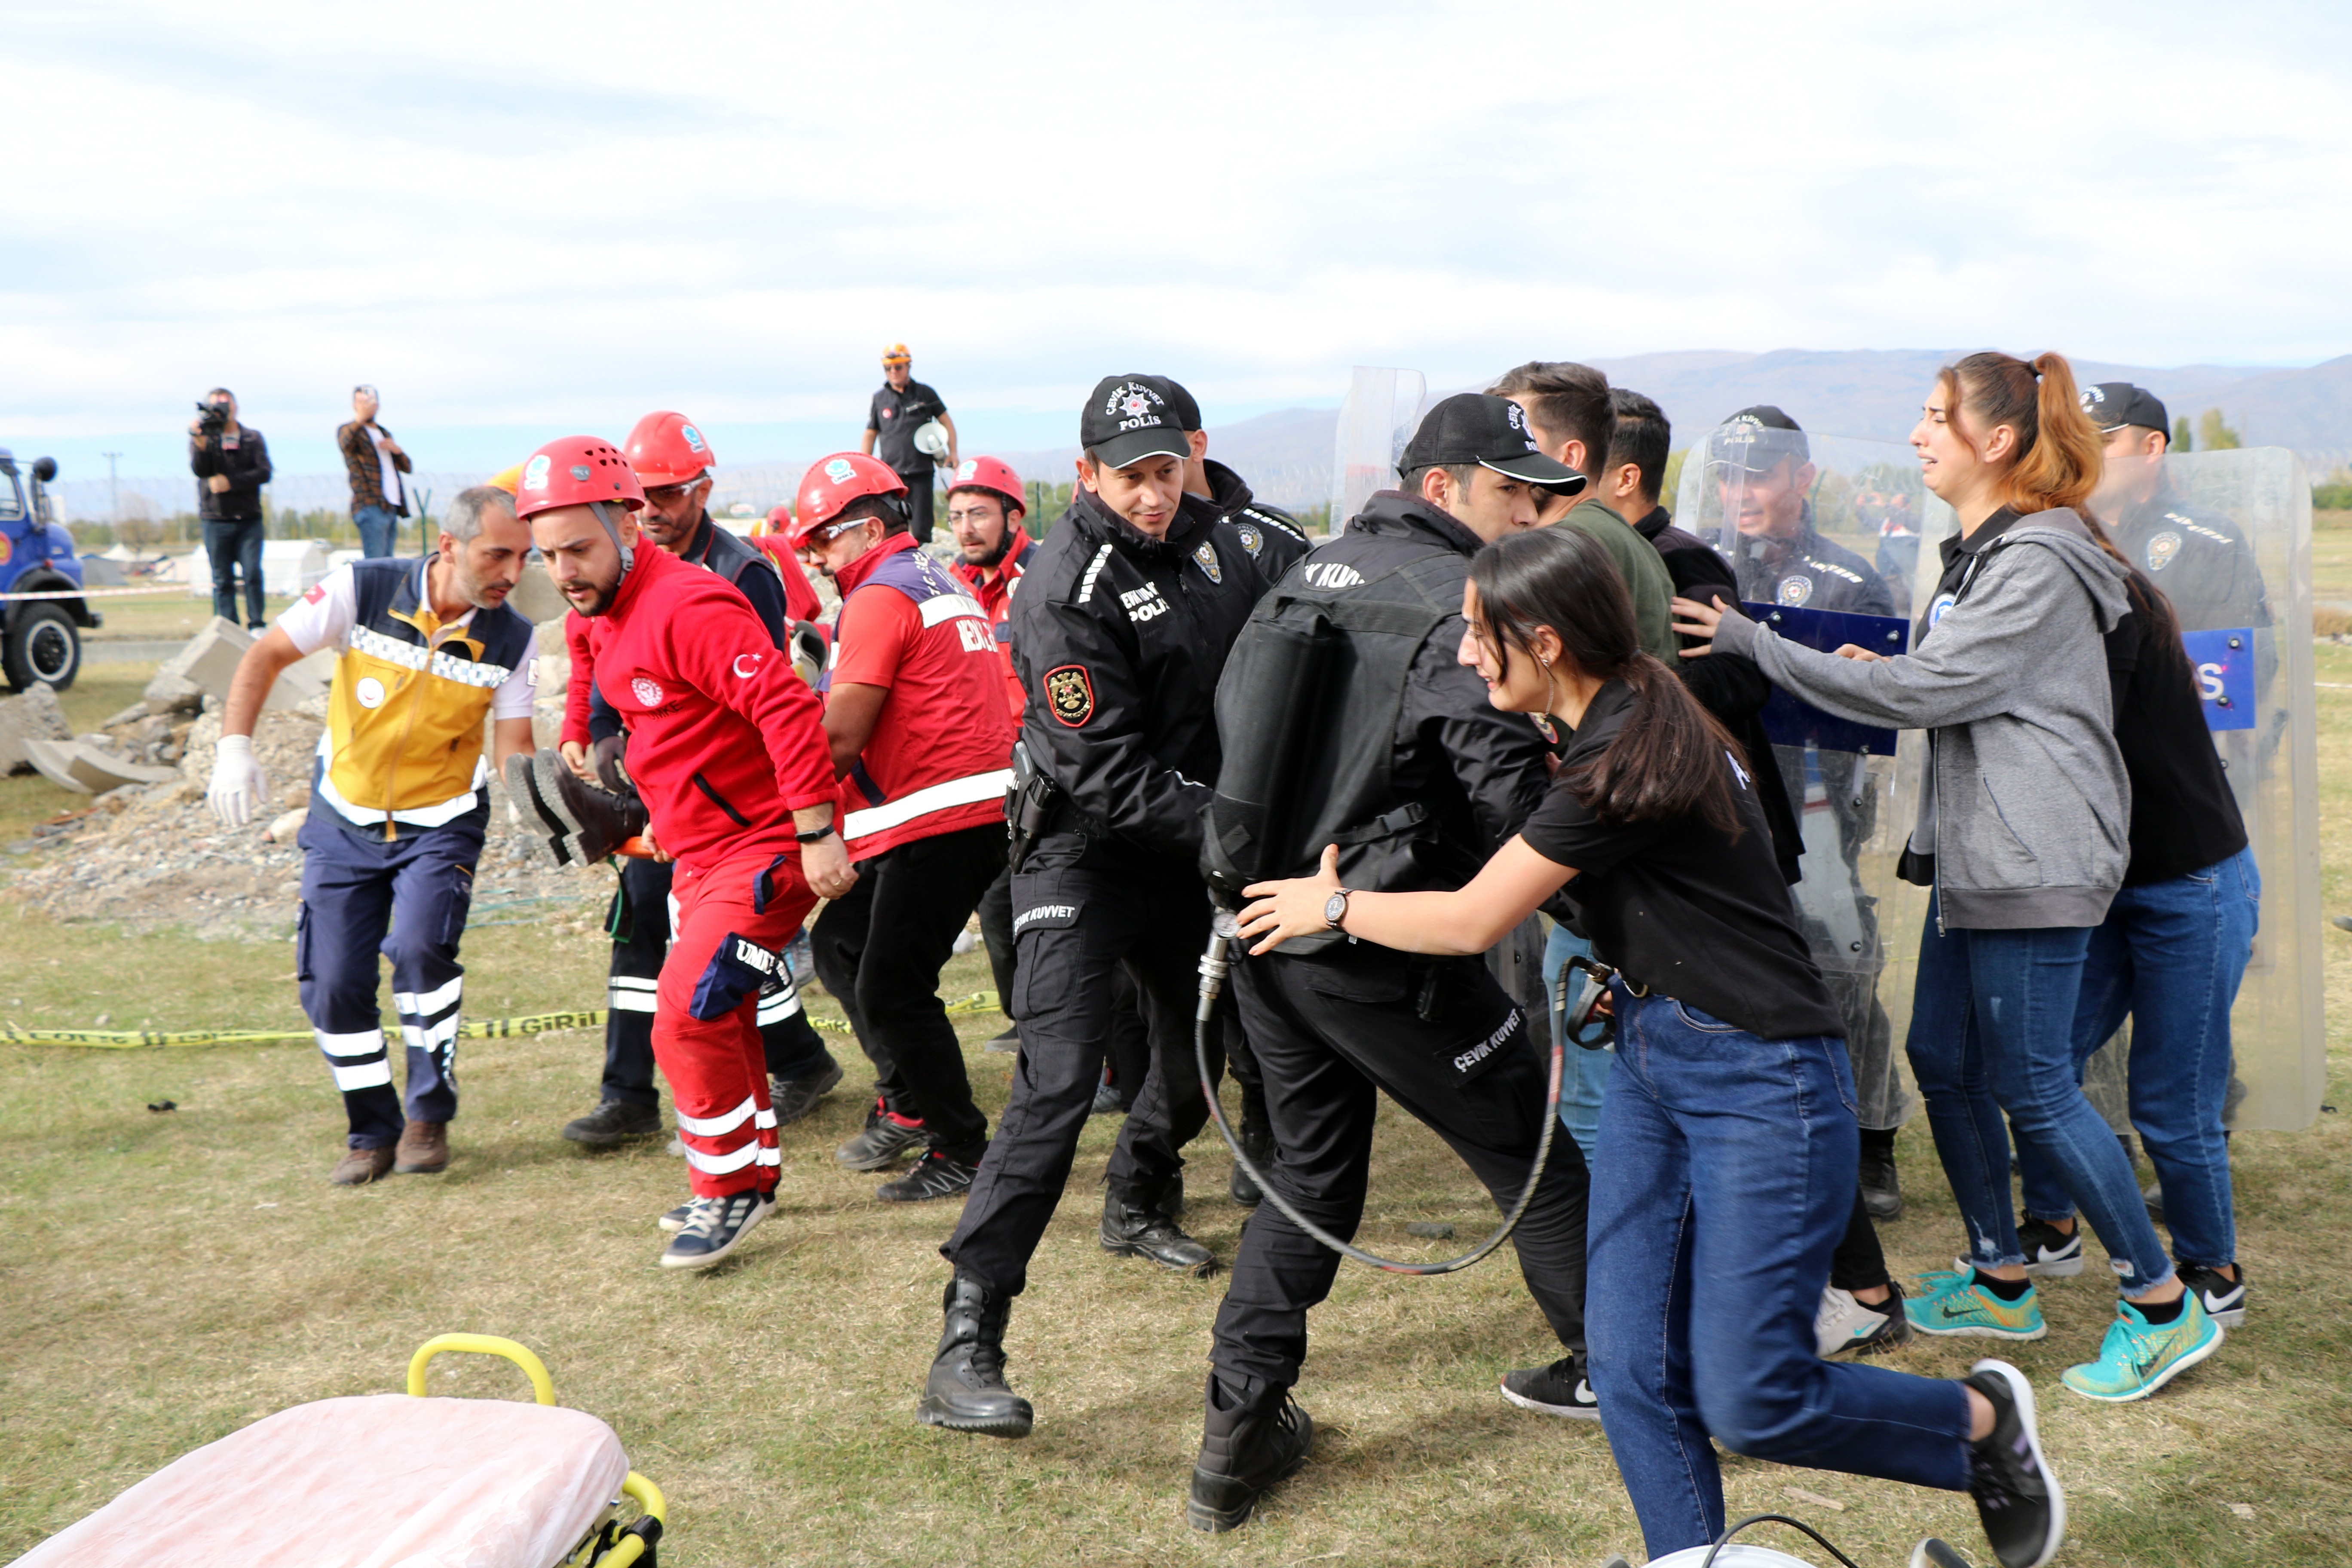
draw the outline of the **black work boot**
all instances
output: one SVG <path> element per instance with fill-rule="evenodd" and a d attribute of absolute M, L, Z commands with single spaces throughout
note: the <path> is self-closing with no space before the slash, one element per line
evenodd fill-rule
<path fill-rule="evenodd" d="M 1003 1339 L 1009 1312 L 1009 1298 L 994 1293 L 974 1277 L 959 1271 L 951 1279 L 943 1297 L 944 1331 L 918 1409 L 919 1422 L 950 1429 L 1008 1437 L 1024 1437 L 1032 1432 L 1034 1415 L 1030 1403 L 1012 1392 L 1003 1378 Z"/>
<path fill-rule="evenodd" d="M 1290 1399 L 1287 1388 L 1270 1388 L 1244 1400 L 1226 1390 L 1213 1373 L 1209 1378 L 1202 1443 L 1195 1464 L 1187 1507 L 1187 1521 L 1195 1529 L 1216 1533 L 1235 1529 L 1248 1520 L 1260 1496 L 1304 1465 L 1314 1439 L 1312 1419 Z"/>
<path fill-rule="evenodd" d="M 1215 1259 L 1208 1248 L 1183 1233 L 1157 1204 L 1142 1207 L 1131 1206 L 1115 1188 L 1108 1193 L 1100 1230 L 1100 1245 L 1108 1253 L 1146 1258 L 1166 1268 L 1195 1276 L 1205 1276 L 1213 1269 Z"/>
<path fill-rule="evenodd" d="M 1237 1135 L 1244 1155 L 1262 1172 L 1269 1168 L 1275 1157 L 1275 1144 L 1262 1089 L 1243 1085 L 1242 1121 Z M 1236 1160 L 1233 1167 L 1228 1189 L 1235 1204 L 1253 1208 L 1262 1202 L 1263 1193 Z"/>
<path fill-rule="evenodd" d="M 659 1107 L 606 1099 L 593 1110 L 564 1125 L 561 1135 L 567 1140 L 593 1147 L 609 1147 L 635 1140 L 657 1136 L 664 1131 Z"/>
<path fill-rule="evenodd" d="M 1904 1207 L 1894 1150 L 1896 1130 L 1864 1129 L 1860 1130 L 1860 1160 L 1859 1183 L 1866 1213 L 1873 1220 L 1888 1221 L 1901 1216 Z"/>

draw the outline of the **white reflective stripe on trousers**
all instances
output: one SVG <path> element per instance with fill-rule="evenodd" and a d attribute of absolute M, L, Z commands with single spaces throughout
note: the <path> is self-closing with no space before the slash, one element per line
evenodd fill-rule
<path fill-rule="evenodd" d="M 849 812 L 844 820 L 843 830 L 845 839 L 854 839 L 904 824 L 924 815 L 954 806 L 1000 799 L 1013 781 L 1012 771 L 1006 767 L 926 786 L 882 805 Z"/>
<path fill-rule="evenodd" d="M 746 1100 L 733 1110 L 717 1117 L 695 1118 L 679 1111 L 676 1116 L 680 1131 L 704 1137 L 721 1137 L 740 1129 L 752 1120 L 756 1110 L 754 1098 L 747 1096 Z"/>

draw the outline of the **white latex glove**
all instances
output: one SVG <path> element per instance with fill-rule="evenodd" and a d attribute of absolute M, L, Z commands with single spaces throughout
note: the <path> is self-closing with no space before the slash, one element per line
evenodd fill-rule
<path fill-rule="evenodd" d="M 257 807 L 268 804 L 268 784 L 253 754 L 250 736 L 222 736 L 217 744 L 215 762 L 206 798 L 215 816 L 228 827 L 241 827 L 251 820 Z"/>

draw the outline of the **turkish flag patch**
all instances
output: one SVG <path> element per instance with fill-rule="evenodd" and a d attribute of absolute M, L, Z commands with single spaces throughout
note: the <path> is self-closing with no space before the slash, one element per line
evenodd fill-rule
<path fill-rule="evenodd" d="M 1074 664 L 1058 667 L 1046 672 L 1042 682 L 1049 708 L 1055 720 L 1067 727 L 1083 727 L 1095 713 L 1096 700 L 1088 672 L 1083 666 Z"/>

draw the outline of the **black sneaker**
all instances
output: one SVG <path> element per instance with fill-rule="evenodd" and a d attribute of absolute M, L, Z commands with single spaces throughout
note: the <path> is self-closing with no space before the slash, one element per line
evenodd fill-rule
<path fill-rule="evenodd" d="M 883 1202 L 908 1203 L 961 1196 L 969 1191 L 977 1174 L 977 1165 L 964 1163 L 931 1149 L 900 1177 L 877 1186 L 875 1196 Z"/>
<path fill-rule="evenodd" d="M 878 1099 L 862 1132 L 838 1145 L 835 1157 L 840 1164 L 856 1171 L 877 1171 L 896 1164 L 912 1150 L 918 1150 L 927 1142 L 922 1123 L 902 1121 L 887 1113 Z"/>
<path fill-rule="evenodd" d="M 1215 1258 L 1207 1247 L 1182 1232 L 1166 1213 L 1158 1207 L 1140 1209 L 1129 1207 L 1115 1190 L 1108 1194 L 1100 1229 L 1100 1246 L 1110 1254 L 1145 1258 L 1167 1269 L 1203 1278 L 1214 1269 Z"/>
<path fill-rule="evenodd" d="M 2242 1265 L 2231 1264 L 2238 1277 L 2234 1281 L 2214 1269 L 2200 1264 L 2178 1264 L 2176 1272 L 2185 1288 L 2197 1293 L 2209 1316 L 2224 1328 L 2233 1331 L 2243 1327 L 2247 1304 L 2246 1272 Z"/>
<path fill-rule="evenodd" d="M 562 1131 L 562 1138 L 592 1147 L 608 1147 L 660 1134 L 664 1127 L 658 1107 L 606 1099 L 591 1112 L 566 1124 Z"/>
<path fill-rule="evenodd" d="M 2063 1489 L 2048 1469 L 2039 1443 L 2033 1394 L 2025 1374 L 2006 1362 L 1989 1359 L 1977 1362 L 1965 1382 L 1990 1401 L 1995 1414 L 1993 1428 L 1986 1437 L 1970 1445 L 1970 1490 L 1977 1504 L 1981 1526 L 2002 1568 L 2041 1568 L 2055 1555 L 2064 1535 L 2065 1504 Z"/>
<path fill-rule="evenodd" d="M 666 1268 L 701 1269 L 715 1265 L 731 1254 L 748 1234 L 774 1207 L 772 1195 L 748 1191 L 721 1197 L 695 1199 L 692 1213 L 658 1261 Z"/>
<path fill-rule="evenodd" d="M 1129 1109 L 1122 1101 L 1117 1089 L 1107 1081 L 1097 1085 L 1089 1115 L 1107 1115 L 1124 1116 Z"/>
<path fill-rule="evenodd" d="M 788 1125 L 807 1116 L 814 1108 L 818 1100 L 840 1083 L 844 1073 L 837 1062 L 820 1072 L 798 1079 L 770 1078 L 772 1105 L 779 1126 Z"/>
<path fill-rule="evenodd" d="M 1580 1356 L 1569 1355 L 1543 1367 L 1508 1372 L 1501 1380 L 1500 1390 L 1507 1401 L 1521 1408 L 1561 1418 L 1599 1421 L 1600 1409 Z"/>
<path fill-rule="evenodd" d="M 982 1047 L 985 1052 L 1000 1054 L 1017 1054 L 1022 1042 L 1017 1025 L 1010 1025 L 1003 1033 L 985 1041 Z"/>
<path fill-rule="evenodd" d="M 1894 1152 L 1895 1131 L 1864 1130 L 1861 1132 L 1859 1181 L 1865 1211 L 1874 1221 L 1888 1221 L 1900 1217 L 1904 1210 L 1898 1172 Z"/>
<path fill-rule="evenodd" d="M 2040 1278 L 2074 1278 L 2080 1274 L 2084 1265 L 2080 1222 L 2073 1233 L 2061 1232 L 2054 1225 L 2032 1216 L 2021 1216 L 2016 1227 L 2029 1276 Z"/>
<path fill-rule="evenodd" d="M 1245 1406 L 1220 1408 L 1221 1391 L 1213 1373 L 1202 1440 L 1196 1462 L 1187 1503 L 1187 1521 L 1194 1530 L 1223 1533 L 1246 1522 L 1262 1494 L 1302 1468 L 1312 1447 L 1313 1420 L 1291 1398 L 1287 1389 L 1274 1389 Z"/>

